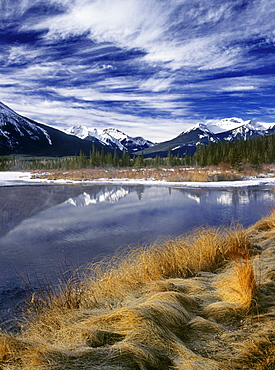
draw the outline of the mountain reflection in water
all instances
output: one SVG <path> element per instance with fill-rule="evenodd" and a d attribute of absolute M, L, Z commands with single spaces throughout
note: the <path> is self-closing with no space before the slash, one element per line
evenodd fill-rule
<path fill-rule="evenodd" d="M 0 188 L 0 286 L 22 282 L 20 276 L 27 272 L 29 277 L 38 273 L 52 277 L 57 272 L 62 272 L 64 260 L 66 268 L 71 265 L 85 265 L 93 260 L 98 260 L 123 246 L 147 244 L 161 237 L 181 234 L 194 227 L 206 225 L 230 225 L 233 220 L 247 226 L 255 222 L 263 215 L 269 212 L 274 202 L 274 194 L 271 188 L 253 189 L 229 189 L 225 190 L 168 188 L 162 187 L 128 186 L 102 186 L 98 185 L 88 186 L 65 186 L 32 186 L 4 187 Z"/>
<path fill-rule="evenodd" d="M 129 190 L 128 190 L 121 187 L 119 188 L 107 189 L 103 189 L 96 193 L 92 195 L 85 192 L 80 195 L 79 196 L 74 198 L 70 198 L 64 203 L 69 204 L 70 204 L 77 207 L 82 207 L 87 206 L 91 204 L 94 204 L 107 201 L 113 203 L 118 201 L 129 193 Z"/>

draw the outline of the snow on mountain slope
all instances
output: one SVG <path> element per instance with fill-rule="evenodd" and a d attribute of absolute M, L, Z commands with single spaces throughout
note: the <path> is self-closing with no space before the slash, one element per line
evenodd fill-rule
<path fill-rule="evenodd" d="M 3 113 L 12 117 L 17 115 L 14 111 L 7 106 L 5 105 L 1 102 L 0 103 L 0 114 L 4 114 Z M 1 122 L 0 124 L 1 126 Z"/>
<path fill-rule="evenodd" d="M 132 137 L 124 133 L 117 129 L 113 128 L 108 128 L 103 131 L 107 132 L 113 137 L 120 141 L 126 150 L 127 151 L 131 153 L 142 150 L 146 149 L 155 145 L 156 144 L 139 136 L 137 137 Z"/>
<path fill-rule="evenodd" d="M 28 136 L 33 140 L 39 140 L 42 133 L 44 135 L 50 145 L 52 145 L 50 136 L 46 130 L 36 125 L 29 120 L 19 115 L 7 106 L 0 102 L 0 132 L 7 140 L 11 148 L 15 142 L 10 131 L 11 125 L 13 129 L 20 137 Z M 9 125 L 9 130 L 7 129 Z"/>
<path fill-rule="evenodd" d="M 82 139 L 87 138 L 85 137 L 89 136 L 89 131 L 87 127 L 82 125 L 76 125 L 66 130 L 66 133 L 76 136 Z"/>
<path fill-rule="evenodd" d="M 197 145 L 202 144 L 201 140 L 205 140 L 209 142 L 228 141 L 232 141 L 236 139 L 241 139 L 246 140 L 252 137 L 264 135 L 271 133 L 275 130 L 273 129 L 266 124 L 261 124 L 255 121 L 249 120 L 244 120 L 240 118 L 232 117 L 234 118 L 227 118 L 216 121 L 212 120 L 205 123 L 197 123 L 196 125 L 180 134 L 180 137 L 185 137 L 196 134 L 198 138 Z M 203 144 L 207 144 L 205 141 Z"/>
<path fill-rule="evenodd" d="M 142 150 L 154 145 L 155 144 L 147 140 L 142 137 L 131 137 L 117 129 L 113 128 L 109 128 L 101 130 L 96 128 L 89 128 L 85 126 L 80 125 L 74 126 L 67 130 L 66 132 L 72 135 L 74 135 L 82 139 L 89 139 L 95 138 L 105 145 L 110 146 L 121 151 L 127 151 L 131 153 L 137 151 Z"/>
<path fill-rule="evenodd" d="M 218 121 L 214 121 L 212 120 L 205 123 L 198 123 L 193 127 L 185 131 L 184 133 L 187 133 L 198 128 L 202 130 L 202 131 L 206 131 L 214 134 L 218 134 L 226 132 L 235 130 L 241 127 L 243 127 L 250 130 L 257 131 L 265 131 L 269 128 L 268 127 L 255 121 L 249 120 L 244 120 L 240 118 L 232 117 L 234 118 L 225 118 Z"/>
<path fill-rule="evenodd" d="M 129 138 L 129 136 L 121 131 L 117 129 L 113 128 L 109 128 L 102 130 L 107 133 L 113 137 L 114 138 L 121 142 L 122 141 Z"/>
<path fill-rule="evenodd" d="M 216 122 L 210 122 L 206 123 L 207 128 L 213 133 L 215 134 L 228 131 L 234 130 L 240 127 L 244 127 L 255 131 L 264 131 L 268 128 L 260 124 L 255 121 L 249 120 L 242 120 L 241 118 L 237 118 L 233 117 L 234 118 L 226 118 Z"/>
<path fill-rule="evenodd" d="M 94 138 L 104 145 L 110 146 L 114 149 L 117 149 L 121 151 L 125 150 L 124 146 L 120 143 L 120 141 L 115 138 L 111 135 L 105 130 L 96 129 L 96 128 L 93 129 L 86 126 L 81 125 L 77 125 L 70 128 L 66 131 L 69 134 L 74 135 L 82 139 L 90 140 Z"/>

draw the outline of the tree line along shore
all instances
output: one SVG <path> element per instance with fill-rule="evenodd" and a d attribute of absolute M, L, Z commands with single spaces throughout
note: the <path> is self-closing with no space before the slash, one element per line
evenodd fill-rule
<path fill-rule="evenodd" d="M 247 140 L 241 140 L 213 143 L 206 145 L 201 145 L 197 148 L 196 152 L 192 155 L 186 151 L 183 155 L 173 155 L 173 150 L 169 149 L 165 157 L 157 155 L 153 158 L 146 158 L 143 153 L 136 155 L 131 155 L 127 152 L 118 153 L 117 151 L 105 153 L 104 150 L 99 151 L 93 148 L 89 156 L 85 155 L 81 152 L 74 156 L 68 157 L 36 157 L 15 155 L 13 156 L 2 156 L 0 159 L 0 170 L 4 171 L 11 170 L 27 170 L 72 169 L 85 168 L 108 167 L 134 167 L 136 168 L 153 166 L 157 168 L 161 166 L 208 166 L 226 164 L 234 168 L 241 170 L 249 166 L 256 167 L 262 164 L 270 164 L 275 162 L 275 134 L 251 138 Z"/>

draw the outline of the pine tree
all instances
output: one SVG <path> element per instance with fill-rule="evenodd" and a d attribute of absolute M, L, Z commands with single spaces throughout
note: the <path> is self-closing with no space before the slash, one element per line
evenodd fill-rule
<path fill-rule="evenodd" d="M 124 150 L 122 154 L 121 162 L 121 166 L 124 167 L 129 167 L 130 165 L 130 154 Z"/>
<path fill-rule="evenodd" d="M 171 150 L 171 148 L 169 147 L 167 155 L 167 163 L 169 166 L 173 166 L 173 156 Z"/>
<path fill-rule="evenodd" d="M 113 165 L 114 167 L 118 167 L 119 165 L 119 160 L 118 155 L 116 150 L 115 149 L 113 156 Z"/>

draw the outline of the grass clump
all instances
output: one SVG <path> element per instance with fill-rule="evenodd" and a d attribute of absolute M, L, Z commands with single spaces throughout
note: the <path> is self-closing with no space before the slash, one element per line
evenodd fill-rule
<path fill-rule="evenodd" d="M 267 219 L 260 222 L 268 223 L 269 228 L 257 225 L 247 230 L 237 226 L 229 228 L 200 228 L 180 237 L 158 241 L 147 247 L 132 249 L 125 254 L 90 266 L 85 276 L 75 278 L 65 282 L 57 290 L 30 297 L 27 318 L 19 335 L 0 334 L 0 368 L 4 370 L 42 370 L 97 369 L 160 370 L 207 369 L 211 370 L 248 368 L 258 370 L 271 369 L 275 366 L 274 327 L 275 310 L 274 305 L 275 281 L 274 267 L 275 257 L 274 239 L 270 235 L 268 246 L 266 242 L 266 232 L 274 230 L 273 222 Z"/>

